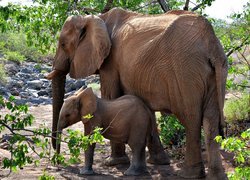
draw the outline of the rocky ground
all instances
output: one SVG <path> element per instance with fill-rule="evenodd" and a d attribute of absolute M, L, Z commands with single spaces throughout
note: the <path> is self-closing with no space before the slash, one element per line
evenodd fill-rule
<path fill-rule="evenodd" d="M 12 94 L 16 97 L 18 103 L 25 103 L 29 105 L 30 113 L 35 116 L 35 121 L 31 128 L 36 128 L 43 124 L 48 127 L 51 127 L 52 116 L 51 93 L 51 82 L 44 78 L 44 75 L 51 70 L 51 66 L 46 64 L 39 64 L 32 62 L 26 62 L 21 65 L 9 62 L 5 66 L 8 76 L 5 83 L 0 83 L 0 94 L 7 98 Z M 176 175 L 183 161 L 172 156 L 171 161 L 171 165 L 166 165 L 158 166 L 147 164 L 148 169 L 148 173 L 139 177 L 129 177 L 123 176 L 123 172 L 128 168 L 128 165 L 120 165 L 112 167 L 108 167 L 103 164 L 104 160 L 110 155 L 110 148 L 108 140 L 105 145 L 98 145 L 95 155 L 94 168 L 96 174 L 92 176 L 84 176 L 79 174 L 79 168 L 83 164 L 75 164 L 66 168 L 58 166 L 56 167 L 50 165 L 46 160 L 42 161 L 41 165 L 37 167 L 33 165 L 29 165 L 20 170 L 16 173 L 12 173 L 8 175 L 9 171 L 4 169 L 0 169 L 0 179 L 36 179 L 43 174 L 44 169 L 49 174 L 54 176 L 57 179 L 95 179 L 93 180 L 102 179 L 181 179 Z M 98 77 L 93 76 L 86 79 L 76 81 L 67 77 L 66 86 L 66 93 L 68 95 L 81 87 L 94 82 L 98 82 Z M 226 171 L 233 171 L 232 160 L 232 155 L 226 153 L 222 151 L 223 165 Z M 0 164 L 4 157 L 10 157 L 9 152 L 0 144 Z M 80 122 L 70 127 L 71 129 L 75 129 L 83 130 L 83 126 Z M 176 150 L 167 150 L 172 154 L 183 151 L 175 149 Z M 6 113 L 6 109 L 0 109 L 0 113 Z M 203 151 L 204 162 L 207 163 L 205 153 Z M 130 149 L 127 147 L 127 152 L 130 157 Z M 66 145 L 61 147 L 65 150 L 67 149 Z M 84 162 L 83 154 L 81 156 Z M 4 134 L 0 134 L 0 138 Z M 182 158 L 183 154 L 181 154 Z"/>
<path fill-rule="evenodd" d="M 33 105 L 37 105 L 41 104 L 45 105 L 47 104 L 51 104 L 52 98 L 51 81 L 47 80 L 45 77 L 46 74 L 51 71 L 51 66 L 44 63 L 26 62 L 19 64 L 9 61 L 8 60 L 4 66 L 7 74 L 6 82 L 0 82 L 0 94 L 7 98 L 11 95 L 14 95 L 16 98 L 18 103 L 23 104 L 25 103 L 31 106 Z M 88 84 L 99 81 L 97 76 L 91 76 L 85 79 L 80 80 L 76 80 L 72 79 L 68 76 L 67 76 L 65 89 L 66 93 L 66 97 L 75 91 L 83 86 L 84 88 Z"/>

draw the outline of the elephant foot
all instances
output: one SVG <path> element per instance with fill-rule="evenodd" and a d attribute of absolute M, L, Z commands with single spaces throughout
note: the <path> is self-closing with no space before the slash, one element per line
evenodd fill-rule
<path fill-rule="evenodd" d="M 146 166 L 142 166 L 138 167 L 130 166 L 124 173 L 124 175 L 129 176 L 138 176 L 148 172 Z"/>
<path fill-rule="evenodd" d="M 158 165 L 168 165 L 170 164 L 170 160 L 167 154 L 167 152 L 166 154 L 163 150 L 163 152 L 161 152 L 157 154 L 150 154 L 150 156 L 147 160 L 147 163 Z"/>
<path fill-rule="evenodd" d="M 214 171 L 216 170 L 210 170 L 210 168 L 207 177 L 206 175 L 206 180 L 228 180 L 227 176 L 224 171 L 225 170 L 220 170 Z"/>
<path fill-rule="evenodd" d="M 105 165 L 108 166 L 114 166 L 120 164 L 128 164 L 130 163 L 129 159 L 127 155 L 123 155 L 125 156 L 117 157 L 110 157 L 105 160 Z"/>
<path fill-rule="evenodd" d="M 195 179 L 204 178 L 206 176 L 205 173 L 205 169 L 203 163 L 198 163 L 198 164 L 191 167 L 184 166 L 178 173 L 179 176 L 183 178 L 190 179 Z"/>
<path fill-rule="evenodd" d="M 80 169 L 80 174 L 83 175 L 91 175 L 95 174 L 92 168 L 87 168 L 85 167 Z"/>

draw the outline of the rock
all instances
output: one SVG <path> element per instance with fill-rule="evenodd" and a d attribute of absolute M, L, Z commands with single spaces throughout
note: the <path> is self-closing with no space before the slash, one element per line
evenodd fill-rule
<path fill-rule="evenodd" d="M 40 90 L 42 86 L 43 82 L 39 80 L 34 80 L 30 81 L 27 81 L 27 84 L 31 90 L 32 89 Z"/>
<path fill-rule="evenodd" d="M 86 87 L 85 80 L 84 78 L 83 80 L 79 80 L 75 82 L 75 86 L 76 90 L 80 89 L 82 87 Z"/>
<path fill-rule="evenodd" d="M 7 83 L 7 87 L 8 89 L 17 88 L 19 89 L 23 87 L 24 85 L 23 81 L 19 80 L 12 79 Z"/>
<path fill-rule="evenodd" d="M 11 88 L 9 92 L 11 93 L 11 95 L 15 96 L 19 96 L 19 90 L 15 88 L 12 88 L 12 90 Z"/>
<path fill-rule="evenodd" d="M 19 70 L 20 69 L 18 64 L 17 66 L 17 64 L 12 62 L 8 62 L 8 63 L 4 65 L 4 69 L 6 70 L 7 75 L 12 76 L 16 74 Z"/>
<path fill-rule="evenodd" d="M 86 79 L 85 83 L 86 81 L 86 84 L 96 83 L 99 84 L 100 83 L 100 79 L 99 75 L 92 75 L 87 78 Z"/>
<path fill-rule="evenodd" d="M 40 96 L 48 96 L 49 95 L 47 91 L 46 90 L 42 90 L 37 93 L 39 97 Z"/>
<path fill-rule="evenodd" d="M 29 97 L 29 93 L 24 91 L 22 92 L 21 93 L 20 91 L 19 96 L 21 96 L 21 98 L 23 98 L 27 99 Z"/>
<path fill-rule="evenodd" d="M 9 97 L 11 94 L 9 92 L 5 87 L 1 86 L 0 87 L 0 94 L 4 96 L 5 97 Z"/>
<path fill-rule="evenodd" d="M 32 73 L 32 69 L 29 67 L 25 67 L 21 69 L 20 72 L 27 74 L 31 74 Z"/>
<path fill-rule="evenodd" d="M 45 104 L 51 104 L 52 103 L 52 99 L 48 97 L 40 97 L 40 100 L 43 102 L 41 104 L 47 105 Z"/>
<path fill-rule="evenodd" d="M 44 78 L 44 72 L 51 72 L 51 66 L 44 64 L 39 64 L 32 62 L 25 62 L 19 65 L 15 63 L 11 62 L 12 63 L 7 63 L 5 67 L 11 72 L 8 75 L 10 76 L 6 78 L 6 84 L 0 84 L 0 92 L 4 97 L 8 98 L 11 94 L 16 96 L 16 104 L 24 104 L 26 103 L 31 105 L 48 104 L 52 104 L 52 94 L 51 81 Z M 86 88 L 86 84 L 95 82 L 99 82 L 99 76 L 91 76 L 86 79 L 76 80 L 71 78 L 67 75 L 66 86 L 65 84 L 66 93 L 65 97 L 69 96 L 82 87 Z"/>
<path fill-rule="evenodd" d="M 28 96 L 38 97 L 38 91 L 33 89 L 26 89 L 26 92 L 30 95 Z"/>
<path fill-rule="evenodd" d="M 42 78 L 39 80 L 42 81 L 44 83 L 48 83 L 49 85 L 50 81 L 49 80 Z"/>
<path fill-rule="evenodd" d="M 17 105 L 26 104 L 27 102 L 27 100 L 22 98 L 19 96 L 15 96 L 15 102 Z"/>
<path fill-rule="evenodd" d="M 74 90 L 76 90 L 75 84 L 73 80 L 70 80 L 66 81 L 65 87 L 65 91 L 66 93 L 70 92 Z"/>
<path fill-rule="evenodd" d="M 37 105 L 43 103 L 43 102 L 44 101 L 39 98 L 33 98 L 33 97 L 29 99 L 29 103 L 34 104 L 32 105 Z"/>
<path fill-rule="evenodd" d="M 51 99 L 52 95 L 52 90 L 51 86 L 52 85 L 48 86 L 45 90 L 48 94 L 48 95 Z"/>
<path fill-rule="evenodd" d="M 30 74 L 22 73 L 23 72 L 18 72 L 16 75 L 17 78 L 22 79 L 27 81 L 28 80 L 31 78 Z"/>

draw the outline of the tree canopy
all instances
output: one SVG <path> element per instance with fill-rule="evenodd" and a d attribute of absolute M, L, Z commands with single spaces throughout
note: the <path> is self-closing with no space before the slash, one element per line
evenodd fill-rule
<path fill-rule="evenodd" d="M 51 44 L 54 44 L 56 40 L 56 37 L 65 20 L 69 15 L 76 14 L 96 14 L 103 13 L 109 10 L 114 7 L 119 7 L 133 11 L 150 14 L 156 14 L 163 13 L 169 10 L 174 9 L 183 9 L 197 11 L 201 13 L 204 8 L 211 5 L 214 0 L 196 0 L 195 6 L 194 4 L 191 10 L 189 7 L 189 0 L 104 0 L 106 1 L 94 0 L 83 1 L 77 0 L 33 0 L 33 5 L 29 6 L 20 4 L 19 5 L 9 4 L 4 7 L 0 7 L 0 28 L 2 32 L 9 31 L 24 31 L 27 37 L 27 42 L 29 45 L 33 44 L 37 46 L 38 48 L 44 52 L 48 51 L 51 47 Z"/>

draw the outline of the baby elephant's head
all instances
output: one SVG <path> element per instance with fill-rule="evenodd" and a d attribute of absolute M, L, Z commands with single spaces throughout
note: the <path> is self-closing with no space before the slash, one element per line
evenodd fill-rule
<path fill-rule="evenodd" d="M 96 110 L 97 104 L 96 100 L 97 100 L 91 88 L 88 88 L 84 90 L 82 89 L 78 90 L 75 94 L 65 100 L 61 109 L 57 126 L 57 130 L 56 137 L 57 138 L 56 143 L 56 148 L 58 155 L 60 152 L 60 135 L 63 129 L 78 122 L 82 120 L 85 124 L 89 119 L 90 118 L 86 118 L 89 114 L 93 114 Z"/>
<path fill-rule="evenodd" d="M 92 90 L 92 88 L 85 88 L 87 89 L 82 89 L 78 90 L 75 94 L 67 98 L 64 102 L 59 115 L 59 119 L 58 123 L 57 130 L 60 131 L 65 128 L 78 122 L 81 121 L 85 123 L 89 120 L 89 116 L 87 115 L 92 115 L 96 110 L 96 105 L 97 107 L 96 97 Z"/>

